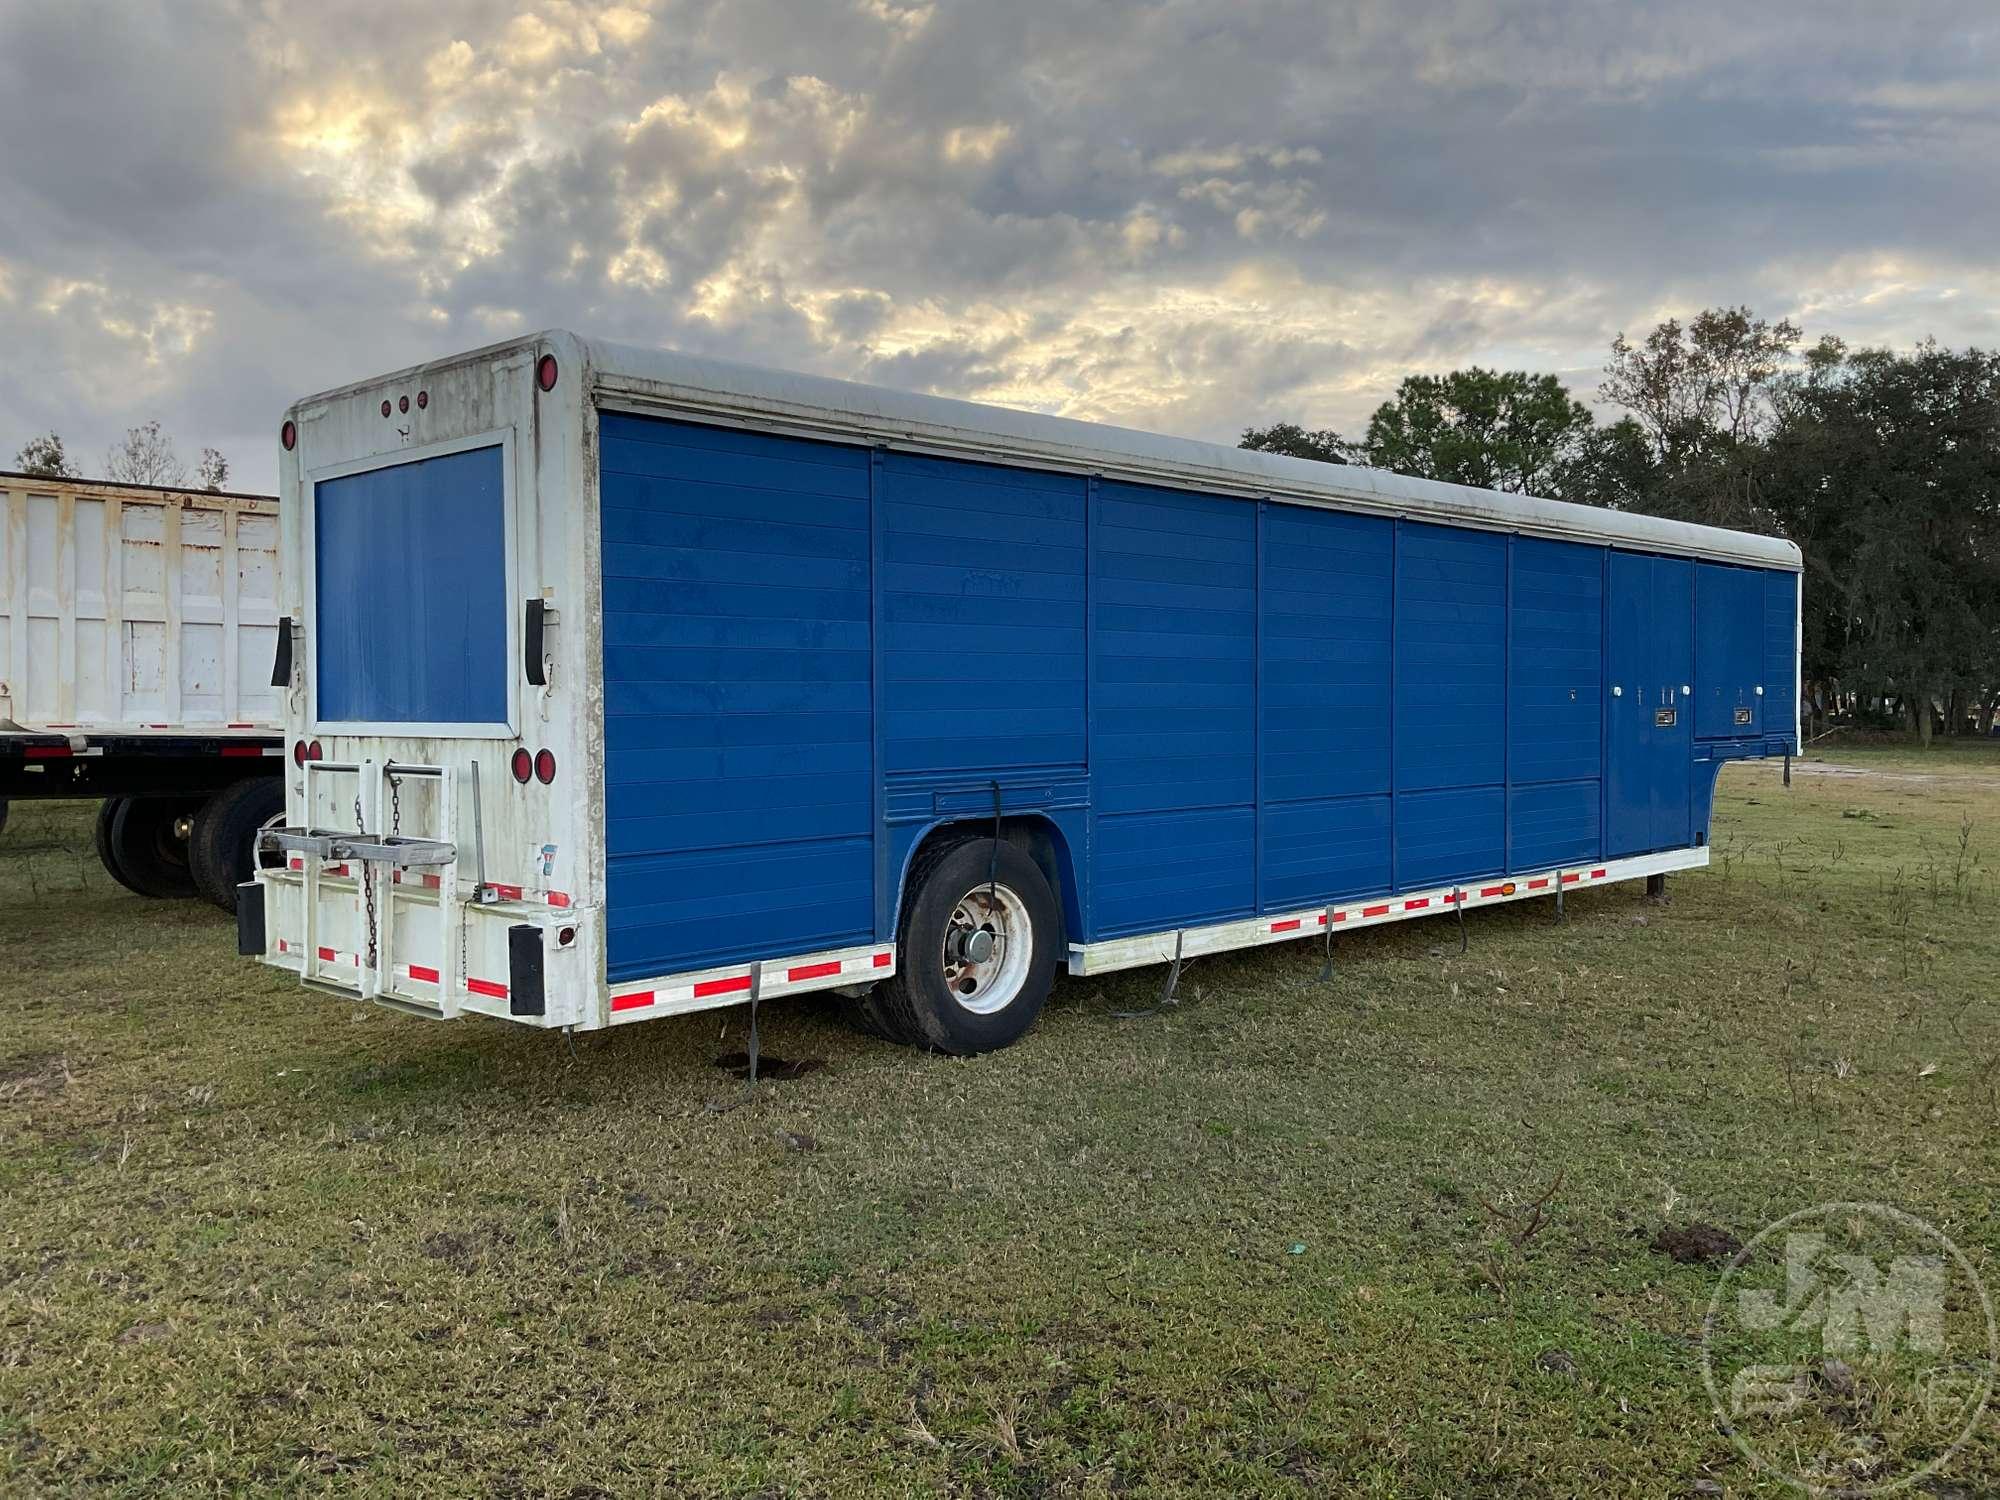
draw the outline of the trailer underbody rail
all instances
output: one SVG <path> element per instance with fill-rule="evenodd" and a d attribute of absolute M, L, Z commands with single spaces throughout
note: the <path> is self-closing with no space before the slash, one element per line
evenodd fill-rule
<path fill-rule="evenodd" d="M 1569 891 L 1708 866 L 1709 850 L 1702 846 L 1593 863 L 1576 869 L 1553 869 L 1505 877 L 1495 877 L 1421 891 L 1376 896 L 1341 904 L 1069 946 L 1069 971 L 1074 975 L 1088 975 L 1313 936 L 1475 907 L 1505 904 Z"/>

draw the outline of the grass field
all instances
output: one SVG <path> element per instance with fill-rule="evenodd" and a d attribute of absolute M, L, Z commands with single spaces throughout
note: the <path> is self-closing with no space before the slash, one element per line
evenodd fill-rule
<path fill-rule="evenodd" d="M 1042 1026 L 1005 1054 L 954 1062 L 858 1040 L 804 1000 L 766 1009 L 765 1052 L 828 1065 L 718 1113 L 743 1088 L 714 1062 L 744 1042 L 737 1014 L 664 1021 L 575 1043 L 475 1021 L 449 1027 L 316 996 L 235 957 L 228 921 L 202 905 L 146 902 L 113 886 L 91 858 L 87 807 L 19 805 L 0 843 L 0 1482 L 4 1492 L 761 1493 L 1588 1495 L 1776 1494 L 1721 1431 L 1701 1379 L 1699 1332 L 1720 1266 L 1676 1263 L 1651 1247 L 1661 1227 L 1705 1220 L 1740 1237 L 1821 1200 L 1878 1199 L 1936 1223 L 1999 1289 L 2000 753 L 1831 752 L 1781 788 L 1776 765 L 1730 767 L 1719 795 L 1712 869 L 1674 878 L 1664 907 L 1627 885 L 1574 897 L 1563 927 L 1545 902 L 1470 914 L 1468 955 L 1447 918 L 1354 935 L 1328 984 L 1310 942 L 1195 962 L 1172 1012 L 1121 1020 L 1156 997 L 1159 970 L 1060 982 Z M 1992 1414 L 1926 1494 L 2000 1494 L 2000 1434 Z M 1899 1413 L 1863 1404 L 1840 1421 L 1900 1441 Z M 1509 1237 L 1553 1184 L 1540 1233 Z"/>

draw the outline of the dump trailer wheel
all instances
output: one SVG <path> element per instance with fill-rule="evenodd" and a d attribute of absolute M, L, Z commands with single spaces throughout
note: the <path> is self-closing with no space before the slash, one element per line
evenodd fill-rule
<path fill-rule="evenodd" d="M 1060 936 L 1060 916 L 1054 895 L 1034 859 L 1014 845 L 989 839 L 972 839 L 943 846 L 922 858 L 911 872 L 899 934 L 898 973 L 877 988 L 876 1006 L 896 1036 L 914 1044 L 961 1056 L 1006 1047 L 1025 1033 L 1039 1016 L 1053 982 Z"/>
<path fill-rule="evenodd" d="M 256 850 L 257 838 L 264 828 L 282 822 L 285 799 L 282 778 L 258 776 L 239 781 L 214 794 L 196 814 L 190 846 L 190 864 L 199 893 L 223 910 L 235 911 L 238 884 L 252 880 L 261 863 Z"/>
<path fill-rule="evenodd" d="M 110 819 L 109 846 L 116 866 L 111 866 L 122 883 L 142 895 L 165 899 L 185 898 L 199 893 L 189 861 L 190 832 L 201 801 L 181 796 L 134 796 L 121 799 Z"/>
<path fill-rule="evenodd" d="M 147 894 L 133 884 L 120 866 L 113 841 L 113 829 L 117 813 L 129 798 L 123 795 L 107 797 L 102 800 L 94 822 L 93 836 L 96 852 L 104 869 L 119 885 L 138 894 Z"/>

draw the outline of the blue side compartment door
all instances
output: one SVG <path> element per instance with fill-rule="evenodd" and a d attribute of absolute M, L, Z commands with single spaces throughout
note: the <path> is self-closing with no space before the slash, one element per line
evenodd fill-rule
<path fill-rule="evenodd" d="M 1681 848 L 1691 844 L 1691 783 L 1692 779 L 1694 631 L 1693 564 L 1684 559 L 1654 558 L 1650 629 L 1653 646 L 1653 674 L 1659 678 L 1659 699 L 1651 723 L 1651 788 L 1652 828 L 1651 849 Z"/>
<path fill-rule="evenodd" d="M 1697 736 L 1703 739 L 1751 738 L 1761 735 L 1765 664 L 1763 574 L 1747 568 L 1702 562 L 1696 566 L 1696 625 L 1695 712 Z"/>
<path fill-rule="evenodd" d="M 1606 856 L 1614 857 L 1686 845 L 1691 838 L 1691 701 L 1681 690 L 1692 685 L 1693 647 L 1692 565 L 1685 561 L 1612 551 L 1609 557 L 1606 613 L 1608 698 L 1606 704 Z"/>
<path fill-rule="evenodd" d="M 608 972 L 614 983 L 740 961 L 868 943 L 873 935 L 870 490 L 869 457 L 865 449 L 606 412 L 600 424 Z"/>
<path fill-rule="evenodd" d="M 1765 734 L 1782 737 L 1796 752 L 1798 729 L 1797 677 L 1798 671 L 1798 590 L 1802 579 L 1790 572 L 1767 571 L 1762 575 L 1763 589 L 1764 692 L 1762 729 Z"/>

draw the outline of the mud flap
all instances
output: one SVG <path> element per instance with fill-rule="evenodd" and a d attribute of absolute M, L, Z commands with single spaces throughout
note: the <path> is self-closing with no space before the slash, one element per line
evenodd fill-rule
<path fill-rule="evenodd" d="M 509 976 L 508 995 L 510 1015 L 540 1017 L 546 1013 L 543 935 L 542 927 L 531 924 L 515 924 L 508 928 Z"/>
<path fill-rule="evenodd" d="M 265 893 L 261 884 L 255 880 L 236 885 L 237 952 L 240 956 L 262 958 L 266 951 Z"/>

